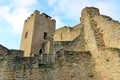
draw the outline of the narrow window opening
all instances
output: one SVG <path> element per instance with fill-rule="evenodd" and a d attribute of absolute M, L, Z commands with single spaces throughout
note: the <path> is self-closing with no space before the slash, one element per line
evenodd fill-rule
<path fill-rule="evenodd" d="M 107 62 L 109 62 L 109 59 L 106 59 Z"/>
<path fill-rule="evenodd" d="M 45 31 L 44 33 L 44 39 L 48 38 L 47 37 L 47 33 Z"/>
<path fill-rule="evenodd" d="M 42 53 L 42 49 L 39 50 L 39 55 L 43 54 Z"/>
<path fill-rule="evenodd" d="M 94 78 L 93 77 L 92 73 L 91 75 L 89 75 L 90 78 Z"/>
<path fill-rule="evenodd" d="M 61 41 L 62 39 L 62 32 L 61 34 Z"/>
<path fill-rule="evenodd" d="M 29 37 L 28 36 L 28 32 L 25 33 L 25 38 Z"/>

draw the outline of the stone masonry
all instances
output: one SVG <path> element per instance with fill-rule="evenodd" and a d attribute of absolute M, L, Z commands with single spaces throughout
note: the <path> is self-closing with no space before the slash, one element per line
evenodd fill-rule
<path fill-rule="evenodd" d="M 44 13 L 40 14 L 40 12 L 36 10 L 34 12 L 27 20 L 25 20 L 22 36 L 20 50 L 11 50 L 1 45 L 0 46 L 0 80 L 120 80 L 120 35 L 119 37 L 120 31 L 120 23 L 117 21 L 113 20 L 109 16 L 101 15 L 98 8 L 92 7 L 87 7 L 82 10 L 80 19 L 80 23 L 72 27 L 69 27 L 65 26 L 59 29 L 55 30 L 55 20 L 50 18 L 51 17 Z"/>
<path fill-rule="evenodd" d="M 48 47 L 53 45 L 53 37 L 55 30 L 55 20 L 53 19 L 51 19 L 51 17 L 44 13 L 41 13 L 37 10 L 35 10 L 33 14 L 31 14 L 31 16 L 27 18 L 29 19 L 25 20 L 24 25 L 22 36 L 20 48 L 20 50 L 23 50 L 24 52 L 24 56 L 28 56 L 32 55 L 30 56 L 38 55 L 45 51 L 46 54 L 51 53 L 52 53 L 52 49 L 53 50 L 51 46 L 51 49 Z"/>

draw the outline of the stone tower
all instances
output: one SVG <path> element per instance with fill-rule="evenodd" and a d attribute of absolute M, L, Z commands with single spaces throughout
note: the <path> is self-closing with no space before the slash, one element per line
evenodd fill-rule
<path fill-rule="evenodd" d="M 53 52 L 53 37 L 55 30 L 55 25 L 56 21 L 53 19 L 51 19 L 51 17 L 44 13 L 40 14 L 41 13 L 37 10 L 35 10 L 33 14 L 31 14 L 30 18 L 29 16 L 27 20 L 25 20 L 24 25 L 23 31 L 22 33 L 22 37 L 21 41 L 20 50 L 23 50 L 24 52 L 24 56 L 28 56 L 27 57 L 31 55 L 31 56 L 43 54 L 42 53 L 48 54 L 52 54 Z"/>

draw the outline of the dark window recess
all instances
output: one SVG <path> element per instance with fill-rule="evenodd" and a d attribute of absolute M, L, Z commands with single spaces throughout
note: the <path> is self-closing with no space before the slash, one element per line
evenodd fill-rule
<path fill-rule="evenodd" d="M 47 37 L 47 33 L 45 31 L 44 33 L 44 39 L 48 38 Z"/>
<path fill-rule="evenodd" d="M 43 54 L 42 53 L 42 49 L 39 50 L 39 55 Z"/>
<path fill-rule="evenodd" d="M 107 62 L 109 62 L 109 59 L 106 59 Z"/>
<path fill-rule="evenodd" d="M 62 39 L 62 32 L 61 34 L 61 41 Z"/>
<path fill-rule="evenodd" d="M 93 78 L 93 75 L 89 75 L 90 78 Z"/>
<path fill-rule="evenodd" d="M 25 33 L 25 38 L 29 37 L 28 36 L 28 32 Z"/>

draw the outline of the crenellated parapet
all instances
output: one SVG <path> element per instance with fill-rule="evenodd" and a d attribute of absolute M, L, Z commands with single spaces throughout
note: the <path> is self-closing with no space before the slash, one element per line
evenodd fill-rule
<path fill-rule="evenodd" d="M 55 19 L 51 19 L 53 18 L 51 17 L 45 13 L 40 13 L 40 11 L 36 10 L 25 20 L 25 24 L 26 23 L 30 22 L 30 20 L 35 18 L 35 16 L 40 17 L 42 17 L 50 21 L 55 23 L 57 21 Z"/>
<path fill-rule="evenodd" d="M 39 15 L 41 13 L 37 10 L 35 10 L 25 21 L 25 23 L 27 23 L 32 19 L 36 16 L 34 15 Z"/>

